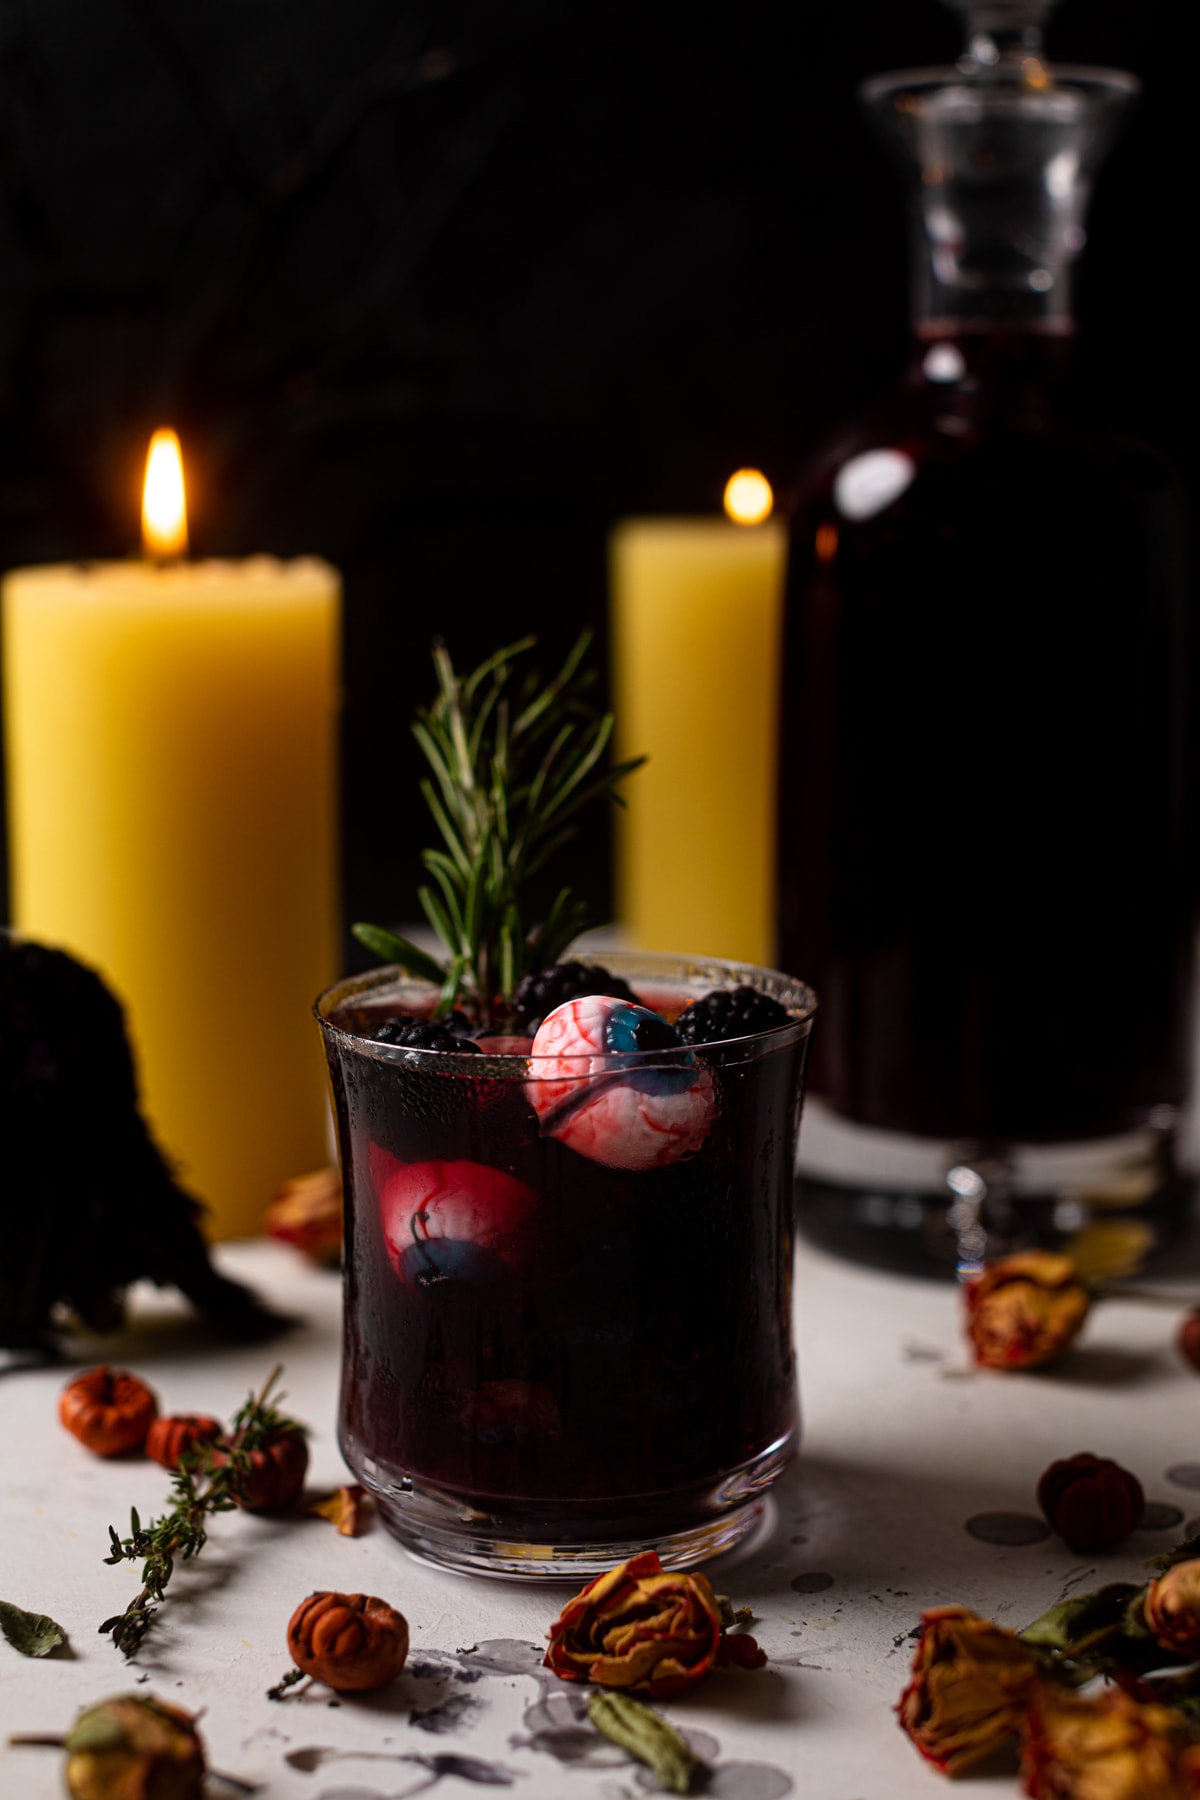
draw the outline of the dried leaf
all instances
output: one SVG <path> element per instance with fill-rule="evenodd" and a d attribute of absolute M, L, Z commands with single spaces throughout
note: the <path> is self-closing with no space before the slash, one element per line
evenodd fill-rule
<path fill-rule="evenodd" d="M 591 1694 L 588 1701 L 588 1718 L 601 1734 L 649 1766 L 662 1787 L 673 1793 L 687 1794 L 704 1766 L 693 1754 L 680 1734 L 660 1715 L 623 1692 L 607 1690 Z"/>
<path fill-rule="evenodd" d="M 66 1643 L 66 1632 L 49 1616 L 29 1612 L 9 1602 L 0 1601 L 0 1631 L 12 1646 L 27 1657 L 43 1657 L 55 1648 Z"/>
<path fill-rule="evenodd" d="M 1065 1247 L 1065 1251 L 1075 1265 L 1080 1280 L 1090 1288 L 1107 1282 L 1124 1279 L 1137 1272 L 1154 1244 L 1154 1232 L 1149 1224 L 1138 1220 L 1112 1220 L 1088 1225 L 1078 1232 Z"/>
<path fill-rule="evenodd" d="M 362 1535 L 373 1503 L 362 1485 L 353 1484 L 339 1487 L 331 1494 L 314 1501 L 306 1509 L 311 1513 L 324 1518 L 335 1524 L 339 1534 L 350 1537 Z"/>

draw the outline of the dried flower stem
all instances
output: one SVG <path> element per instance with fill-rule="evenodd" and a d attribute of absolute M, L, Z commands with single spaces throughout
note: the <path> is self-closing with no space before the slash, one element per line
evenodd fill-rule
<path fill-rule="evenodd" d="M 282 1701 L 287 1691 L 302 1681 L 311 1678 L 301 1669 L 292 1666 L 274 1687 L 267 1690 L 266 1699 L 274 1701 Z"/>

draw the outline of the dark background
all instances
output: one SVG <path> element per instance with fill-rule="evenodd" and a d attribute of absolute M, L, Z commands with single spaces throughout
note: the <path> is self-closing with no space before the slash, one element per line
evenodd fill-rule
<path fill-rule="evenodd" d="M 959 21 L 935 0 L 803 0 L 789 6 L 565 5 L 559 0 L 443 5 L 351 0 L 0 0 L 0 564 L 126 554 L 137 540 L 142 458 L 153 425 L 175 422 L 187 454 L 194 553 L 320 552 L 343 569 L 346 584 L 345 877 L 347 917 L 413 918 L 417 849 L 426 839 L 407 722 L 430 687 L 428 640 L 440 630 L 462 665 L 531 629 L 551 662 L 586 621 L 604 632 L 606 530 L 623 514 L 714 511 L 731 468 L 753 462 L 783 488 L 833 425 L 893 377 L 905 355 L 904 203 L 899 174 L 858 110 L 853 89 L 867 73 L 954 57 Z M 1188 258 L 1195 175 L 1174 9 L 1163 0 L 1067 0 L 1048 35 L 1056 58 L 1133 68 L 1147 92 L 1099 182 L 1079 296 L 1086 357 L 1113 418 L 1163 442 L 1196 492 Z M 603 834 L 592 833 L 580 881 L 603 916 L 610 872 Z"/>

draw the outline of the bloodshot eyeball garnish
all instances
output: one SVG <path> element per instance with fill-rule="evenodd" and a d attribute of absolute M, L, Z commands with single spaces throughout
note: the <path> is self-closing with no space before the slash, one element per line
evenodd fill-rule
<path fill-rule="evenodd" d="M 711 1075 L 684 1048 L 679 1035 L 657 1013 L 619 998 L 588 995 L 562 1004 L 547 1016 L 535 1035 L 526 1093 L 539 1119 L 542 1136 L 555 1138 L 580 1155 L 605 1166 L 634 1171 L 666 1166 L 697 1152 L 707 1136 L 714 1111 Z M 647 1053 L 664 1052 L 663 1063 L 647 1062 Z"/>

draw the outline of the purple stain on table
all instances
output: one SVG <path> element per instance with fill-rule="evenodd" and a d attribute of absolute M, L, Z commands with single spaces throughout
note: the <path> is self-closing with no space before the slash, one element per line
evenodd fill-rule
<path fill-rule="evenodd" d="M 968 1534 L 985 1543 L 1008 1547 L 1028 1546 L 1045 1541 L 1051 1534 L 1049 1524 L 1036 1516 L 1012 1512 L 990 1512 L 973 1515 L 964 1522 Z"/>
<path fill-rule="evenodd" d="M 1181 1523 L 1184 1517 L 1182 1508 L 1169 1503 L 1151 1501 L 1146 1503 L 1138 1529 L 1156 1531 L 1172 1529 Z"/>
<path fill-rule="evenodd" d="M 781 1800 L 795 1789 L 792 1778 L 782 1769 L 772 1765 L 733 1761 L 708 1770 L 699 1789 L 708 1800 Z M 647 1768 L 639 1768 L 635 1777 L 639 1787 L 648 1792 L 662 1792 L 661 1787 L 653 1772 Z"/>
<path fill-rule="evenodd" d="M 826 1572 L 818 1571 L 805 1571 L 793 1577 L 790 1583 L 791 1589 L 798 1594 L 807 1595 L 816 1594 L 827 1590 L 834 1585 L 834 1577 Z"/>
<path fill-rule="evenodd" d="M 1175 1464 L 1165 1471 L 1165 1479 L 1175 1485 L 1190 1490 L 1200 1490 L 1200 1463 L 1192 1462 Z"/>
<path fill-rule="evenodd" d="M 523 1723 L 529 1734 L 527 1738 L 511 1737 L 509 1743 L 513 1749 L 528 1749 L 551 1756 L 563 1767 L 614 1768 L 626 1766 L 628 1755 L 594 1729 L 587 1716 L 587 1694 L 557 1682 L 547 1686 L 537 1699 L 524 1710 Z"/>
<path fill-rule="evenodd" d="M 451 1753 L 426 1754 L 409 1753 L 398 1759 L 429 1770 L 432 1780 L 425 1786 L 431 1786 L 447 1776 L 479 1785 L 508 1787 L 513 1785 L 517 1772 L 479 1758 Z M 422 1790 L 413 1787 L 408 1793 L 415 1793 Z"/>
<path fill-rule="evenodd" d="M 712 1770 L 704 1789 L 710 1800 L 779 1800 L 793 1792 L 794 1784 L 790 1776 L 780 1768 L 764 1764 L 744 1762 L 730 1762 Z"/>
<path fill-rule="evenodd" d="M 316 1800 L 402 1800 L 427 1791 L 444 1779 L 451 1778 L 482 1786 L 511 1787 L 517 1778 L 517 1772 L 479 1758 L 448 1753 L 429 1755 L 418 1753 L 404 1753 L 387 1759 L 414 1765 L 426 1771 L 428 1778 L 403 1790 L 399 1796 L 385 1796 L 378 1789 L 344 1788 L 322 1791 Z M 329 1751 L 322 1754 L 350 1757 L 372 1753 L 349 1751 Z"/>
<path fill-rule="evenodd" d="M 525 1641 L 502 1638 L 482 1641 L 458 1652 L 460 1659 L 482 1673 L 511 1675 L 522 1674 L 536 1674 L 542 1669 L 545 1647 Z"/>
<path fill-rule="evenodd" d="M 459 1693 L 452 1693 L 431 1708 L 422 1709 L 415 1707 L 410 1710 L 407 1723 L 412 1727 L 433 1734 L 451 1734 L 468 1725 L 482 1709 L 484 1703 L 472 1695 Z"/>
<path fill-rule="evenodd" d="M 465 1669 L 459 1666 L 459 1659 L 453 1654 L 434 1651 L 421 1651 L 416 1658 L 410 1658 L 405 1669 L 406 1675 L 419 1680 L 451 1680 L 466 1684 L 472 1684 L 482 1679 L 486 1671 L 482 1669 Z"/>

